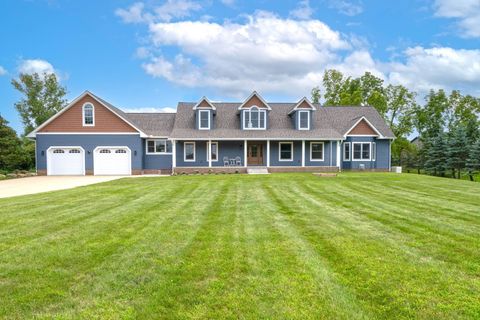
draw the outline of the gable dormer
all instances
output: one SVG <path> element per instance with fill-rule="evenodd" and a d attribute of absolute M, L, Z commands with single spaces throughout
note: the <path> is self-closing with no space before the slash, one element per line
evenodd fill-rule
<path fill-rule="evenodd" d="M 300 100 L 288 114 L 292 119 L 292 124 L 296 130 L 311 130 L 313 127 L 313 122 L 314 112 L 317 108 L 305 97 Z"/>
<path fill-rule="evenodd" d="M 216 111 L 216 107 L 205 97 L 201 97 L 203 98 L 192 108 L 195 112 L 195 128 L 199 130 L 209 130 L 213 129 L 214 121 L 214 116 Z"/>
<path fill-rule="evenodd" d="M 255 91 L 237 108 L 240 112 L 240 116 L 241 126 L 242 130 L 266 130 L 268 127 L 268 113 L 271 109 L 267 102 Z"/>

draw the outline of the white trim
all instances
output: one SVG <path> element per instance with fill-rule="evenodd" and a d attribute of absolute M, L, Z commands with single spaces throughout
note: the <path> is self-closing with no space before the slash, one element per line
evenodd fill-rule
<path fill-rule="evenodd" d="M 135 132 L 40 132 L 35 135 L 138 135 L 141 133 Z M 148 137 L 151 138 L 155 138 L 153 137 Z"/>
<path fill-rule="evenodd" d="M 344 142 L 343 145 L 343 153 L 342 160 L 345 161 L 351 161 L 352 155 L 351 143 L 349 142 Z M 349 147 L 349 155 L 348 160 L 345 156 L 345 145 L 348 145 Z"/>
<path fill-rule="evenodd" d="M 304 110 L 304 108 L 299 108 L 300 105 L 304 102 L 305 102 L 309 105 L 311 109 L 309 110 L 316 110 L 316 107 L 305 97 L 303 97 L 295 106 L 288 114 L 290 114 L 298 110 Z"/>
<path fill-rule="evenodd" d="M 207 144 L 207 156 L 208 166 L 211 167 L 212 167 L 211 152 L 211 141 L 208 141 Z"/>
<path fill-rule="evenodd" d="M 369 136 L 373 136 L 371 135 L 349 135 L 350 132 L 363 120 L 365 120 L 370 127 L 377 133 L 379 137 L 384 138 L 385 138 L 368 120 L 365 116 L 363 116 L 348 130 L 347 130 L 344 136 L 345 138 L 348 134 L 348 136 L 365 136 L 363 137 Z"/>
<path fill-rule="evenodd" d="M 206 96 L 203 96 L 200 100 L 193 108 L 193 110 L 202 109 L 207 110 L 209 109 L 201 108 L 200 106 L 203 101 L 207 102 L 207 103 L 211 108 L 212 110 L 216 110 L 216 108 L 209 100 Z"/>
<path fill-rule="evenodd" d="M 244 167 L 247 167 L 248 154 L 247 145 L 247 140 L 244 140 Z"/>
<path fill-rule="evenodd" d="M 310 141 L 310 162 L 323 162 L 324 160 L 324 142 L 322 141 Z M 321 144 L 322 146 L 322 158 L 320 159 L 313 159 L 312 156 L 312 145 L 314 144 Z"/>
<path fill-rule="evenodd" d="M 176 168 L 176 141 L 174 140 L 172 140 L 172 174 L 174 171 L 175 166 Z"/>
<path fill-rule="evenodd" d="M 146 139 L 145 142 L 145 154 L 148 155 L 168 155 L 172 154 L 171 152 L 167 152 L 167 143 L 168 139 Z M 148 142 L 150 141 L 155 141 L 153 142 L 160 141 L 165 141 L 165 152 L 153 152 L 153 153 L 148 151 Z M 155 143 L 154 148 L 156 151 L 156 145 Z"/>
<path fill-rule="evenodd" d="M 183 152 L 184 156 L 184 162 L 195 162 L 196 160 L 196 143 L 193 141 L 185 141 L 184 144 Z M 191 159 L 186 159 L 186 144 L 193 144 L 193 160 Z"/>
<path fill-rule="evenodd" d="M 238 110 L 241 110 L 244 106 L 253 96 L 257 96 L 258 99 L 265 105 L 267 110 L 271 110 L 271 108 L 267 102 L 255 91 L 253 91 L 251 95 L 246 99 L 244 101 L 238 108 Z"/>
<path fill-rule="evenodd" d="M 86 175 L 86 167 L 85 169 L 86 163 L 86 156 L 84 148 L 80 146 L 50 146 L 46 151 L 46 155 L 45 153 L 46 159 L 46 165 L 47 175 L 51 175 L 49 173 L 49 167 L 51 167 L 51 166 L 48 155 L 50 150 L 53 149 L 80 149 L 82 150 L 83 158 L 83 171 L 82 175 Z"/>
<path fill-rule="evenodd" d="M 219 145 L 217 141 L 213 142 L 211 141 L 209 141 L 206 143 L 210 145 L 210 148 L 212 144 L 215 144 L 217 147 L 216 157 L 218 158 L 214 159 L 210 160 L 213 162 L 218 162 L 219 156 Z M 209 161 L 210 157 L 209 154 L 211 154 L 211 148 L 207 154 L 206 160 Z"/>
<path fill-rule="evenodd" d="M 82 126 L 85 127 L 91 127 L 95 126 L 95 108 L 93 104 L 89 102 L 87 102 L 82 105 Z M 85 121 L 85 107 L 87 106 L 91 106 L 92 110 L 92 124 L 86 124 Z"/>
<path fill-rule="evenodd" d="M 297 114 L 298 124 L 298 130 L 310 130 L 310 123 L 311 111 L 305 110 L 301 110 L 297 111 L 298 115 Z M 307 113 L 307 128 L 302 128 L 301 125 L 301 119 L 300 114 L 303 113 Z"/>
<path fill-rule="evenodd" d="M 267 115 L 266 110 L 262 109 L 255 105 L 254 105 L 249 108 L 244 109 L 242 110 L 243 114 L 242 129 L 245 130 L 266 130 L 267 126 Z M 256 108 L 258 111 L 258 123 L 259 127 L 256 128 L 252 127 L 245 127 L 245 122 L 247 113 L 248 111 L 248 123 L 251 123 L 251 113 L 253 108 Z M 264 115 L 264 126 L 260 128 L 261 120 L 261 116 L 262 112 Z"/>
<path fill-rule="evenodd" d="M 294 158 L 293 151 L 293 142 L 279 142 L 278 147 L 278 154 L 279 162 L 284 162 L 293 161 L 293 156 Z M 291 158 L 289 159 L 281 159 L 281 145 L 284 144 L 289 144 L 291 149 Z"/>
<path fill-rule="evenodd" d="M 267 140 L 267 167 L 270 167 L 270 140 Z"/>
<path fill-rule="evenodd" d="M 84 91 L 81 95 L 76 98 L 65 107 L 47 120 L 26 136 L 29 138 L 34 138 L 38 131 L 45 127 L 48 124 L 58 117 L 73 106 L 80 100 L 87 95 L 88 95 L 98 102 L 100 104 L 109 110 L 129 125 L 140 133 L 141 137 L 148 137 L 143 131 L 138 128 L 133 124 L 124 118 L 112 109 L 107 105 L 101 101 L 92 93 L 88 91 Z"/>
<path fill-rule="evenodd" d="M 179 137 L 171 138 L 173 139 L 185 141 L 187 140 L 190 141 L 190 140 L 203 141 L 213 140 L 218 141 L 243 141 L 246 139 L 244 138 L 219 138 L 215 137 L 205 138 L 190 137 L 186 138 Z M 264 137 L 262 138 L 248 138 L 248 141 L 264 141 L 268 139 L 268 140 L 275 141 L 281 141 L 285 140 L 285 137 L 281 137 L 277 138 L 277 137 L 272 138 L 268 137 Z M 309 137 L 307 138 L 309 139 L 313 140 L 334 141 L 338 141 L 338 136 L 337 138 Z M 290 142 L 291 141 L 300 141 L 306 139 L 306 138 L 288 138 Z M 343 141 L 344 139 L 340 140 Z"/>
<path fill-rule="evenodd" d="M 129 165 L 129 175 L 133 174 L 132 173 L 132 154 L 131 149 L 127 146 L 97 146 L 93 151 L 93 175 L 97 175 L 95 172 L 95 159 L 96 151 L 99 149 L 126 149 L 128 150 L 129 158 L 130 158 Z"/>
<path fill-rule="evenodd" d="M 376 161 L 376 142 L 372 142 L 371 147 L 371 161 Z"/>
<path fill-rule="evenodd" d="M 302 149 L 301 166 L 304 167 L 305 167 L 305 140 L 302 140 Z"/>
<path fill-rule="evenodd" d="M 336 165 L 339 169 L 340 171 L 341 167 L 340 154 L 341 154 L 340 147 L 341 142 L 340 140 L 336 142 Z"/>
<path fill-rule="evenodd" d="M 203 109 L 199 110 L 198 111 L 198 129 L 201 130 L 210 130 L 211 126 L 210 119 L 211 118 L 210 114 L 211 110 Z M 205 127 L 207 128 L 201 126 L 201 115 L 202 111 L 204 113 L 206 112 L 208 116 L 208 127 Z"/>
<path fill-rule="evenodd" d="M 372 149 L 371 142 L 352 142 L 352 152 L 351 157 L 352 155 L 352 159 L 351 161 L 361 162 L 364 161 L 373 161 L 371 160 L 372 154 Z M 361 159 L 355 159 L 354 156 L 354 145 L 355 145 L 358 144 L 362 145 L 360 151 Z M 367 159 L 363 159 L 363 144 L 369 144 L 369 158 Z"/>

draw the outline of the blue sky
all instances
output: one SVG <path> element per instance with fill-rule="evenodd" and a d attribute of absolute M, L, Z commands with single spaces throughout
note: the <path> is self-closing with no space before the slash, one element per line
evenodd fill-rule
<path fill-rule="evenodd" d="M 349 75 L 357 76 L 368 70 L 383 78 L 388 83 L 403 84 L 423 95 L 430 88 L 460 89 L 480 97 L 480 0 L 414 0 L 392 1 L 343 0 L 278 1 L 204 0 L 120 1 L 4 0 L 0 2 L 0 112 L 18 132 L 23 130 L 13 104 L 20 98 L 9 82 L 21 72 L 47 71 L 56 73 L 68 90 L 68 98 L 73 99 L 85 90 L 90 90 L 117 106 L 127 110 L 157 111 L 163 108 L 175 108 L 178 101 L 196 101 L 205 94 L 212 100 L 242 100 L 254 89 L 270 100 L 297 100 L 308 93 L 312 87 L 321 84 L 321 77 L 325 68 L 336 68 Z"/>

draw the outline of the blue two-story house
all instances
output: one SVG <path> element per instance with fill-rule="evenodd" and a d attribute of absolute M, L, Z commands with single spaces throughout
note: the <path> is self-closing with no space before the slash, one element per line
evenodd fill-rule
<path fill-rule="evenodd" d="M 102 99 L 87 91 L 28 135 L 36 141 L 36 154 L 37 172 L 41 175 L 120 175 L 183 172 L 247 172 L 249 168 L 263 168 L 271 172 L 304 171 L 335 171 L 348 169 L 390 171 L 392 132 L 378 112 L 373 107 L 325 106 L 311 103 L 307 98 L 291 103 L 266 102 L 258 93 L 254 92 L 242 102 L 213 102 L 204 97 L 197 102 L 179 102 L 176 113 L 126 113 Z"/>

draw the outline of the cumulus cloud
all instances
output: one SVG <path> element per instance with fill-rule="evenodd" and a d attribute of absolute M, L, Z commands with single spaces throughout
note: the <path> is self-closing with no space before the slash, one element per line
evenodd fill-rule
<path fill-rule="evenodd" d="M 144 4 L 140 2 L 137 2 L 132 5 L 127 9 L 121 9 L 121 8 L 116 10 L 115 13 L 118 16 L 126 23 L 140 23 L 144 22 L 148 20 L 150 15 L 145 15 L 143 11 L 144 9 Z"/>
<path fill-rule="evenodd" d="M 221 0 L 222 3 L 228 6 L 233 6 L 235 4 L 235 0 Z"/>
<path fill-rule="evenodd" d="M 7 74 L 7 73 L 6 69 L 1 66 L 0 67 L 0 76 Z"/>
<path fill-rule="evenodd" d="M 290 16 L 299 19 L 303 20 L 310 19 L 313 13 L 313 9 L 311 8 L 309 0 L 303 0 L 301 1 L 300 1 L 297 8 L 291 11 L 290 12 Z"/>
<path fill-rule="evenodd" d="M 34 73 L 42 74 L 45 73 L 49 74 L 53 73 L 57 74 L 52 64 L 45 60 L 39 59 L 27 59 L 25 60 L 20 61 L 18 68 L 18 72 L 21 73 L 31 74 Z"/>
<path fill-rule="evenodd" d="M 176 112 L 176 110 L 175 108 L 167 107 L 162 108 L 146 107 L 141 107 L 139 108 L 122 108 L 123 111 L 129 113 L 169 113 Z"/>
<path fill-rule="evenodd" d="M 434 7 L 436 16 L 446 18 L 456 19 L 461 33 L 465 37 L 480 37 L 480 0 L 435 0 Z"/>

